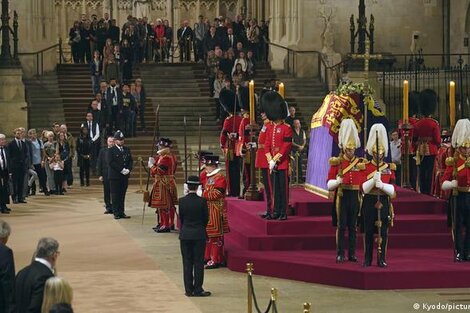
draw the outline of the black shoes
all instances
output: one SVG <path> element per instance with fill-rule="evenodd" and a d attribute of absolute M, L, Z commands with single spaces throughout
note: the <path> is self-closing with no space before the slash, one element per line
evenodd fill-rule
<path fill-rule="evenodd" d="M 356 256 L 355 255 L 351 255 L 348 257 L 348 261 L 351 262 L 358 262 L 358 260 Z"/>
<path fill-rule="evenodd" d="M 10 214 L 11 210 L 10 208 L 9 210 L 9 208 L 5 206 L 5 207 L 0 208 L 0 213 L 3 214 Z"/>
<path fill-rule="evenodd" d="M 336 263 L 344 263 L 344 256 L 342 255 L 337 255 L 336 259 Z"/>
<path fill-rule="evenodd" d="M 211 292 L 207 291 L 203 291 L 198 293 L 190 292 L 191 293 L 186 292 L 185 295 L 188 297 L 206 297 L 211 296 Z"/>
<path fill-rule="evenodd" d="M 381 258 L 381 259 L 377 261 L 377 266 L 383 268 L 387 267 L 387 264 L 383 258 Z"/>
<path fill-rule="evenodd" d="M 131 217 L 124 214 L 119 214 L 121 215 L 116 215 L 115 214 L 114 219 L 127 219 L 131 218 Z"/>
<path fill-rule="evenodd" d="M 113 214 L 113 211 L 108 209 L 106 209 L 104 213 L 105 214 Z"/>
<path fill-rule="evenodd" d="M 365 260 L 362 266 L 365 267 L 370 267 L 371 265 L 371 261 L 370 260 L 366 260 L 366 262 Z"/>
<path fill-rule="evenodd" d="M 171 229 L 170 228 L 162 227 L 156 230 L 155 231 L 155 232 L 160 233 L 167 233 L 171 232 Z"/>
<path fill-rule="evenodd" d="M 457 253 L 455 257 L 454 262 L 463 262 L 464 259 L 460 253 Z"/>
<path fill-rule="evenodd" d="M 287 220 L 287 215 L 286 214 L 282 214 L 281 216 L 280 214 L 279 220 Z"/>

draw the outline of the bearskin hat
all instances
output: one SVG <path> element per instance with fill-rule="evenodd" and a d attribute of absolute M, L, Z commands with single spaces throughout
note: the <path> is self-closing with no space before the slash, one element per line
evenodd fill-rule
<path fill-rule="evenodd" d="M 409 116 L 419 115 L 419 101 L 420 93 L 416 91 L 411 91 L 413 92 L 409 92 Z"/>
<path fill-rule="evenodd" d="M 277 92 L 273 91 L 268 91 L 262 96 L 261 101 L 262 110 L 266 113 L 267 118 L 272 121 L 280 120 L 281 119 L 285 119 L 288 115 L 287 103 L 285 101 Z"/>
<path fill-rule="evenodd" d="M 227 113 L 232 114 L 236 111 L 234 110 L 239 111 L 238 105 L 236 109 L 235 110 L 236 103 L 236 95 L 233 91 L 226 89 L 222 89 L 219 95 L 219 101 L 222 107 Z"/>
<path fill-rule="evenodd" d="M 419 97 L 420 111 L 423 116 L 428 116 L 434 114 L 436 110 L 438 102 L 438 98 L 436 92 L 433 90 L 429 89 L 425 89 L 420 93 Z"/>
<path fill-rule="evenodd" d="M 250 99 L 249 92 L 249 88 L 247 87 L 240 87 L 238 90 L 238 94 L 237 101 L 238 107 L 245 111 L 249 111 L 249 103 Z"/>

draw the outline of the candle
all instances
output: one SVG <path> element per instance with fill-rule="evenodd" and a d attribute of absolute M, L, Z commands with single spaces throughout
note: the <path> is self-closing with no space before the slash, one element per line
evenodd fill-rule
<path fill-rule="evenodd" d="M 252 79 L 249 83 L 249 103 L 250 123 L 255 123 L 255 105 L 254 82 Z"/>
<path fill-rule="evenodd" d="M 409 116 L 408 96 L 409 94 L 409 84 L 407 80 L 404 80 L 403 83 L 403 124 L 408 124 Z"/>
<path fill-rule="evenodd" d="M 449 85 L 449 105 L 450 125 L 452 129 L 453 129 L 456 123 L 455 118 L 456 120 L 455 107 L 455 82 L 453 81 L 451 81 Z"/>
<path fill-rule="evenodd" d="M 285 88 L 284 83 L 281 82 L 279 85 L 279 89 L 278 93 L 284 98 L 285 98 Z"/>

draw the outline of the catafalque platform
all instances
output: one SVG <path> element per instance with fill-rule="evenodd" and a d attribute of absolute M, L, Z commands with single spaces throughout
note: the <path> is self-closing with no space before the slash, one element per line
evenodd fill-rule
<path fill-rule="evenodd" d="M 226 198 L 231 231 L 226 237 L 226 248 L 228 256 L 228 267 L 234 271 L 245 272 L 247 262 L 254 262 L 255 274 L 329 285 L 360 289 L 407 289 L 430 288 L 463 288 L 470 287 L 470 262 L 458 263 L 453 262 L 452 237 L 447 225 L 446 202 L 435 198 L 404 189 L 398 189 L 398 197 L 394 200 L 395 216 L 395 226 L 389 230 L 389 241 L 387 255 L 388 268 L 376 267 L 375 253 L 372 267 L 362 268 L 363 254 L 362 235 L 358 235 L 358 263 L 347 262 L 340 264 L 335 263 L 335 229 L 331 223 L 331 201 L 306 191 L 302 186 L 291 190 L 291 202 L 296 214 L 285 221 L 266 221 L 258 215 L 265 211 L 266 203 Z"/>

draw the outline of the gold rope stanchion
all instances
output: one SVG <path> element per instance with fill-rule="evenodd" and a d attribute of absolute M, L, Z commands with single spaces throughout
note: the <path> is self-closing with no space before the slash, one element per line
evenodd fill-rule
<path fill-rule="evenodd" d="M 143 166 L 142 161 L 143 160 L 141 156 L 138 157 L 138 162 L 140 163 L 139 172 L 139 181 L 140 189 L 135 193 L 142 193 L 144 192 L 143 188 L 143 184 L 142 169 Z"/>
<path fill-rule="evenodd" d="M 310 312 L 311 307 L 311 303 L 307 303 L 307 302 L 303 304 L 303 309 L 304 307 L 303 313 L 310 313 L 311 311 Z"/>
<path fill-rule="evenodd" d="M 250 280 L 252 279 L 252 275 L 254 270 L 253 267 L 253 263 L 247 263 L 246 266 L 247 276 L 248 280 L 247 281 L 248 285 L 247 302 L 247 313 L 252 313 L 253 309 L 253 303 L 252 290 Z"/>

